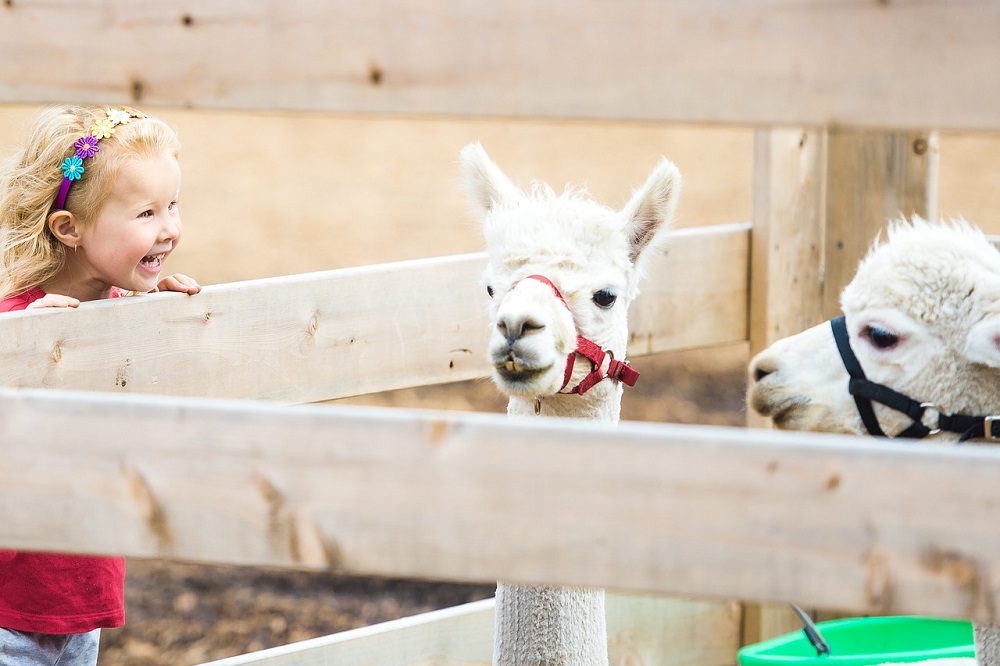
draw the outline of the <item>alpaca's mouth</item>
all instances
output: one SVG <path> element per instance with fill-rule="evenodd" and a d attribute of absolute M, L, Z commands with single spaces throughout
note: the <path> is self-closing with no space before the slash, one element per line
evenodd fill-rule
<path fill-rule="evenodd" d="M 513 360 L 509 360 L 495 365 L 495 369 L 498 375 L 508 382 L 515 383 L 525 383 L 530 381 L 535 377 L 545 372 L 549 368 L 535 368 L 523 365 Z"/>
<path fill-rule="evenodd" d="M 527 368 L 513 359 L 511 359 L 502 364 L 505 371 L 509 373 L 522 373 L 529 368 Z"/>
<path fill-rule="evenodd" d="M 797 412 L 811 401 L 806 396 L 794 396 L 776 397 L 773 392 L 758 389 L 756 386 L 750 390 L 747 401 L 752 409 L 762 416 L 771 419 L 775 426 L 781 429 L 787 429 L 789 423 L 794 421 Z"/>
<path fill-rule="evenodd" d="M 498 363 L 494 364 L 494 369 L 498 378 L 508 385 L 519 385 L 523 386 L 531 383 L 551 369 L 551 365 L 539 368 L 533 366 L 525 365 L 522 361 L 510 358 Z"/>

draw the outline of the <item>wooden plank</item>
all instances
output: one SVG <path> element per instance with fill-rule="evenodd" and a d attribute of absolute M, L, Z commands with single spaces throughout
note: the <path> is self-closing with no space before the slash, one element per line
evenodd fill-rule
<path fill-rule="evenodd" d="M 0 388 L 0 440 L 4 445 L 4 464 L 0 468 L 0 547 L 81 552 L 114 552 L 132 556 L 335 570 L 351 574 L 599 586 L 610 590 L 777 601 L 866 613 L 926 613 L 993 621 L 1000 594 L 989 573 L 1000 567 L 1000 531 L 995 520 L 1000 501 L 1000 450 L 993 447 L 905 444 L 841 436 L 628 422 L 615 426 L 560 419 L 508 419 L 505 415 L 331 406 L 283 406 L 264 403 Z"/>
<path fill-rule="evenodd" d="M 579 0 L 570 13 L 556 0 L 502 0 L 485 4 L 468 0 L 390 1 L 375 3 L 315 2 L 308 0 L 220 0 L 210 3 L 138 3 L 125 0 L 73 3 L 66 0 L 15 0 L 3 6 L 4 36 L 0 43 L 0 98 L 13 102 L 82 101 L 213 107 L 328 111 L 533 116 L 753 124 L 845 125 L 874 127 L 1000 129 L 1000 53 L 994 37 L 1000 33 L 1000 2 L 973 0 L 910 2 L 783 0 L 677 0 L 666 7 L 658 0 L 630 0 L 626 6 L 605 0 Z M 67 34 L 88 34 L 88 58 L 80 58 L 63 37 Z"/>
<path fill-rule="evenodd" d="M 802 331 L 840 313 L 839 296 L 844 286 L 850 281 L 872 241 L 894 217 L 915 215 L 936 219 L 938 149 L 935 132 L 869 132 L 840 129 L 777 128 L 756 130 L 754 162 L 754 224 L 752 234 L 750 330 L 751 353 L 759 352 L 776 340 Z"/>
<path fill-rule="evenodd" d="M 125 300 L 88 303 L 73 311 L 26 311 L 0 316 L 0 385 L 11 386 L 310 402 L 393 389 L 486 377 L 486 296 L 480 280 L 486 255 L 474 254 L 394 263 L 211 286 L 196 296 L 154 294 Z M 745 340 L 746 268 L 749 226 L 738 224 L 675 232 L 667 241 L 666 254 L 657 261 L 630 313 L 637 321 L 630 353 L 641 354 Z"/>
<path fill-rule="evenodd" d="M 900 214 L 934 218 L 937 187 L 937 135 L 925 132 L 867 132 L 843 129 L 776 128 L 756 130 L 754 153 L 754 225 L 752 235 L 750 329 L 750 354 L 755 354 L 777 340 L 809 328 L 840 313 L 839 295 L 856 271 L 857 265 L 878 233 Z M 746 640 L 754 642 L 787 632 L 800 623 L 785 604 L 747 610 Z M 766 420 L 749 412 L 748 425 L 766 427 Z"/>
<path fill-rule="evenodd" d="M 629 355 L 639 355 L 731 343 L 748 339 L 747 318 L 751 223 L 745 222 L 684 229 L 671 232 L 665 244 L 649 262 L 649 272 L 640 285 L 640 295 L 629 310 Z"/>
<path fill-rule="evenodd" d="M 647 596 L 633 596 L 610 593 L 606 597 L 606 612 L 610 663 L 623 665 L 642 664 L 670 664 L 674 666 L 732 666 L 739 647 L 741 612 L 739 603 L 729 601 L 715 601 Z"/>
<path fill-rule="evenodd" d="M 917 214 L 926 219 L 936 219 L 938 144 L 937 134 L 933 132 L 864 132 L 830 129 L 827 140 L 825 214 L 825 232 L 823 266 L 822 316 L 818 321 L 839 315 L 841 311 L 839 299 L 843 287 L 853 278 L 860 260 L 866 254 L 872 240 L 895 218 Z"/>
<path fill-rule="evenodd" d="M 755 355 L 776 340 L 801 331 L 822 320 L 824 207 L 826 132 L 820 129 L 776 128 L 756 130 L 754 139 L 752 256 L 751 261 L 749 325 L 750 353 Z"/>
<path fill-rule="evenodd" d="M 201 666 L 240 666 L 246 664 L 259 664 L 265 666 L 368 666 L 375 664 L 398 666 L 490 666 L 493 646 L 494 600 L 488 599 L 308 640 L 209 662 Z"/>
<path fill-rule="evenodd" d="M 317 666 L 334 663 L 340 666 L 387 664 L 401 666 L 435 664 L 440 666 L 490 664 L 493 644 L 494 600 L 489 599 L 455 607 L 234 657 L 214 661 L 203 666 L 240 666 L 246 664 L 260 664 L 264 666 Z M 738 648 L 739 608 L 734 602 L 714 602 L 658 597 L 639 597 L 609 594 L 606 601 L 610 662 L 614 664 L 674 664 L 678 666 L 724 666 L 731 664 Z"/>

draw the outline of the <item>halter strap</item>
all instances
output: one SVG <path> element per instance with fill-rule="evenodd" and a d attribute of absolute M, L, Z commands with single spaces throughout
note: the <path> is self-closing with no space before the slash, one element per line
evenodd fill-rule
<path fill-rule="evenodd" d="M 567 356 L 563 385 L 558 392 L 562 394 L 575 394 L 582 395 L 606 377 L 621 382 L 630 387 L 634 386 L 640 374 L 626 362 L 614 358 L 613 352 L 578 334 L 576 349 Z M 566 388 L 571 380 L 577 355 L 587 358 L 591 365 L 591 372 L 579 383 L 567 391 Z M 555 284 L 545 276 L 537 274 L 525 276 L 525 279 L 532 279 L 548 285 L 568 310 L 569 305 Z"/>
<path fill-rule="evenodd" d="M 888 437 L 881 428 L 874 411 L 872 400 L 904 414 L 914 422 L 895 437 L 919 439 L 944 430 L 961 434 L 959 442 L 974 439 L 986 438 L 991 440 L 1000 439 L 1000 415 L 975 416 L 943 413 L 933 403 L 917 401 L 884 385 L 873 382 L 867 378 L 857 358 L 851 349 L 844 315 L 830 320 L 834 338 L 843 363 L 850 376 L 849 391 L 854 399 L 862 421 L 870 435 L 881 437 Z M 937 415 L 937 427 L 931 428 L 923 423 L 923 418 L 929 411 Z"/>

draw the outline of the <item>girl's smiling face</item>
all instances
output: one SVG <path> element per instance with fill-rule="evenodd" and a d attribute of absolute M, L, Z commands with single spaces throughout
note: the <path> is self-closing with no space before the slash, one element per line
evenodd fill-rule
<path fill-rule="evenodd" d="M 112 192 L 96 218 L 80 230 L 79 249 L 69 253 L 70 260 L 82 260 L 89 287 L 104 292 L 114 286 L 137 292 L 148 292 L 156 288 L 163 262 L 176 246 L 182 233 L 182 226 L 178 203 L 180 187 L 180 168 L 175 156 L 165 152 L 157 156 L 137 158 L 122 165 Z"/>

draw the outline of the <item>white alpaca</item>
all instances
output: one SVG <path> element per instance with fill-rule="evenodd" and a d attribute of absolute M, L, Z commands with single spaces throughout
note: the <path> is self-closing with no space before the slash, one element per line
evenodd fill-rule
<path fill-rule="evenodd" d="M 636 374 L 624 361 L 628 337 L 626 312 L 638 291 L 642 256 L 656 234 L 673 220 L 680 184 L 679 171 L 664 158 L 619 213 L 589 200 L 581 191 L 568 190 L 558 197 L 549 187 L 538 183 L 529 194 L 514 185 L 490 159 L 479 144 L 471 144 L 461 152 L 462 175 L 475 212 L 482 220 L 489 259 L 484 281 L 490 298 L 491 330 L 488 350 L 497 387 L 509 396 L 508 414 L 576 417 L 614 423 L 619 420 L 622 382 L 634 382 Z M 497 588 L 494 663 L 500 666 L 587 666 L 608 664 L 603 590 L 521 585 L 500 581 Z"/>
<path fill-rule="evenodd" d="M 915 217 L 910 224 L 900 220 L 889 226 L 887 243 L 876 243 L 841 296 L 843 325 L 836 319 L 778 341 L 751 360 L 748 405 L 782 429 L 957 440 L 1000 437 L 1000 253 L 977 228 L 962 221 L 935 225 Z M 975 626 L 977 656 L 982 664 L 1000 664 L 1000 629 L 992 626 Z M 878 385 L 893 390 L 885 405 L 872 397 L 888 395 Z M 996 425 L 984 417 L 998 416 Z"/>

